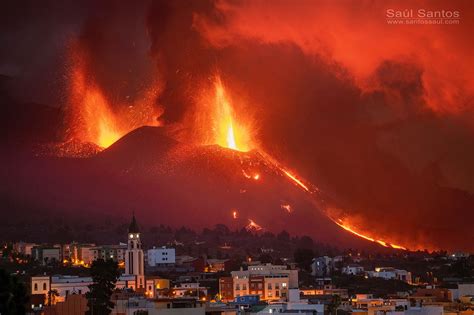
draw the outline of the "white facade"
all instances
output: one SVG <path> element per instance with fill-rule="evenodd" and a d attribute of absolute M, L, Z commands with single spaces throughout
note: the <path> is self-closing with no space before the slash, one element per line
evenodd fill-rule
<path fill-rule="evenodd" d="M 34 259 L 41 262 L 41 264 L 45 265 L 49 263 L 56 262 L 60 262 L 61 260 L 61 249 L 58 247 L 44 247 L 38 246 L 40 247 L 33 247 L 32 250 L 32 255 L 33 259 Z"/>
<path fill-rule="evenodd" d="M 411 272 L 409 272 L 405 270 L 401 270 L 389 267 L 380 267 L 375 269 L 375 271 L 371 271 L 367 272 L 368 277 L 373 277 L 382 278 L 387 280 L 394 279 L 406 282 L 410 285 L 412 283 L 412 279 Z"/>
<path fill-rule="evenodd" d="M 176 262 L 176 255 L 175 250 L 176 249 L 172 248 L 160 247 L 162 248 L 157 248 L 149 249 L 147 252 L 147 261 L 149 266 L 153 267 L 161 265 L 170 264 L 175 264 Z"/>
<path fill-rule="evenodd" d="M 290 289 L 289 294 L 288 303 L 274 303 L 270 304 L 255 314 L 274 314 L 278 313 L 291 314 L 311 314 L 324 315 L 324 304 L 309 304 L 307 300 L 300 300 L 300 289 Z"/>
<path fill-rule="evenodd" d="M 352 275 L 358 275 L 363 273 L 364 272 L 364 268 L 362 266 L 356 265 L 349 265 L 342 268 L 342 272 L 343 274 Z"/>

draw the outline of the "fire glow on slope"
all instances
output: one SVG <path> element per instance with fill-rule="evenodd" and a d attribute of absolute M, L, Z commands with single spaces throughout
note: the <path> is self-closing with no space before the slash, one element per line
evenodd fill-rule
<path fill-rule="evenodd" d="M 220 78 L 216 76 L 214 101 L 215 111 L 215 119 L 218 126 L 214 129 L 215 133 L 215 143 L 223 147 L 244 152 L 253 149 L 257 149 L 254 147 L 250 147 L 251 139 L 249 130 L 242 125 L 236 126 L 233 110 L 230 100 L 226 93 L 224 86 Z M 295 185 L 304 191 L 311 194 L 319 192 L 319 189 L 315 186 L 302 179 L 294 173 L 290 171 L 271 156 L 261 150 L 259 150 L 263 158 Z M 369 241 L 377 243 L 385 247 L 406 250 L 403 246 L 389 243 L 378 238 L 368 236 L 358 231 L 347 222 L 340 219 L 333 219 L 327 208 L 325 213 L 335 224 L 354 235 Z M 249 224 L 246 229 L 255 230 L 259 230 L 263 228 L 253 221 L 249 219 Z M 252 176 L 242 169 L 243 176 L 249 179 L 253 178 L 259 180 L 259 175 Z M 281 207 L 291 213 L 291 205 L 282 205 Z"/>

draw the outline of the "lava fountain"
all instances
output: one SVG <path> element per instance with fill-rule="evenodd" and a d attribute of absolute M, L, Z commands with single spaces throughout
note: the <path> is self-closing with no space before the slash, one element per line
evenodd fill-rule
<path fill-rule="evenodd" d="M 225 88 L 220 77 L 216 75 L 214 86 L 215 91 L 214 96 L 214 124 L 213 128 L 214 132 L 214 142 L 220 146 L 239 151 L 246 152 L 252 149 L 251 144 L 251 134 L 248 127 L 238 122 L 233 111 L 230 99 L 226 92 Z"/>
<path fill-rule="evenodd" d="M 68 126 L 66 137 L 66 142 L 92 143 L 102 149 L 106 148 L 132 130 L 142 126 L 160 126 L 158 119 L 163 110 L 155 104 L 157 98 L 162 86 L 156 82 L 152 82 L 148 88 L 143 89 L 135 100 L 122 100 L 111 102 L 102 86 L 97 82 L 94 72 L 88 61 L 88 53 L 82 48 L 79 43 L 75 43 L 70 51 L 70 64 L 68 106 Z"/>

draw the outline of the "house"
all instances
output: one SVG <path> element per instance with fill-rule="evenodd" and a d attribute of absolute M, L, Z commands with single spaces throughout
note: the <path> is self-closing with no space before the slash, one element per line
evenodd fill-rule
<path fill-rule="evenodd" d="M 359 275 L 364 273 L 364 269 L 362 266 L 355 264 L 350 264 L 348 265 L 343 267 L 342 269 L 342 273 L 348 275 Z"/>
<path fill-rule="evenodd" d="M 409 284 L 412 284 L 412 279 L 411 272 L 409 272 L 405 270 L 401 270 L 390 267 L 378 267 L 373 271 L 368 271 L 366 276 L 371 277 L 382 278 L 388 280 L 392 279 L 397 280 L 403 281 Z"/>
<path fill-rule="evenodd" d="M 226 277 L 220 278 L 219 283 L 220 295 L 222 300 L 227 301 L 231 300 L 232 298 L 236 299 L 242 296 L 258 295 L 260 300 L 269 301 L 282 301 L 287 300 L 289 288 L 298 288 L 298 274 L 297 270 L 289 270 L 286 266 L 267 264 L 265 265 L 259 265 L 249 266 L 248 270 L 232 271 L 230 278 Z"/>
<path fill-rule="evenodd" d="M 332 271 L 334 270 L 333 265 L 333 259 L 327 256 L 324 256 L 320 257 L 314 258 L 311 265 L 312 271 L 311 275 L 321 277 L 331 275 Z"/>
<path fill-rule="evenodd" d="M 51 263 L 56 263 L 61 261 L 61 249 L 60 247 L 48 246 L 34 246 L 31 251 L 32 253 L 32 258 L 35 260 L 39 261 L 43 265 L 45 265 Z"/>
<path fill-rule="evenodd" d="M 148 266 L 153 267 L 158 266 L 175 264 L 176 262 L 176 256 L 175 249 L 173 248 L 168 248 L 164 246 L 160 248 L 153 247 L 153 248 L 148 250 L 147 253 L 147 260 Z"/>

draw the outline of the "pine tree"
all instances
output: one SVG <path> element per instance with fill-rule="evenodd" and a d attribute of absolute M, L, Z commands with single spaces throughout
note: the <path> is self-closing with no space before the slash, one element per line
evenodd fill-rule
<path fill-rule="evenodd" d="M 89 309 L 87 314 L 96 314 L 105 315 L 110 314 L 115 304 L 111 301 L 111 297 L 115 288 L 116 283 L 120 275 L 117 262 L 110 260 L 105 261 L 100 259 L 93 262 L 91 266 L 91 275 L 94 283 L 88 287 L 90 291 L 86 294 Z"/>

